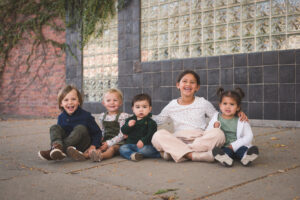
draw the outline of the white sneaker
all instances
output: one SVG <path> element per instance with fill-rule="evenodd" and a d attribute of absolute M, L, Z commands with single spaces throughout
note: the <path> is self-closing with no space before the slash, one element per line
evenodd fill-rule
<path fill-rule="evenodd" d="M 258 146 L 254 146 L 250 147 L 244 155 L 242 159 L 241 160 L 242 165 L 247 166 L 253 162 L 251 161 L 253 161 L 258 157 L 259 151 L 257 147 Z"/>

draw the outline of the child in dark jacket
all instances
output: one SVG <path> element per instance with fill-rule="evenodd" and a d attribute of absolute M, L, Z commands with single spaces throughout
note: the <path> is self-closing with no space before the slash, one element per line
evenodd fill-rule
<path fill-rule="evenodd" d="M 151 97 L 146 94 L 139 94 L 134 97 L 132 103 L 132 108 L 134 115 L 126 120 L 124 124 L 121 129 L 123 134 L 129 136 L 126 140 L 126 144 L 122 145 L 119 150 L 121 155 L 128 160 L 137 161 L 141 160 L 145 157 L 152 158 L 160 158 L 160 153 L 152 146 L 151 142 L 153 134 L 157 131 L 157 125 L 155 121 L 151 119 L 151 112 L 150 114 L 152 108 L 151 103 Z"/>
<path fill-rule="evenodd" d="M 82 97 L 78 89 L 73 86 L 68 85 L 60 91 L 58 97 L 58 101 L 59 107 L 62 112 L 58 117 L 58 121 L 56 125 L 51 126 L 50 131 L 50 141 L 51 148 L 48 150 L 38 152 L 39 157 L 45 160 L 61 160 L 65 158 L 67 152 L 67 155 L 75 160 L 83 161 L 87 159 L 92 151 L 92 150 L 100 147 L 101 143 L 102 134 L 100 129 L 95 121 L 94 117 L 88 112 L 84 110 L 80 107 L 83 102 Z"/>

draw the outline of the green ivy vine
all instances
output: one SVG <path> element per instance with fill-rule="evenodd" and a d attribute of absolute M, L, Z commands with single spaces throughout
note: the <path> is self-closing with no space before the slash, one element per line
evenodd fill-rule
<path fill-rule="evenodd" d="M 7 63 L 12 49 L 21 41 L 27 40 L 29 38 L 33 40 L 31 53 L 27 58 L 28 61 L 36 48 L 40 45 L 46 45 L 50 44 L 63 50 L 68 50 L 67 45 L 46 37 L 43 31 L 43 26 L 49 26 L 59 34 L 65 32 L 66 27 L 71 26 L 79 20 L 82 20 L 83 48 L 91 36 L 98 36 L 102 34 L 104 26 L 108 20 L 116 14 L 116 3 L 118 3 L 118 8 L 120 9 L 126 6 L 131 0 L 0 0 L 0 73 L 1 75 Z M 72 14 L 72 20 L 66 22 L 67 8 L 71 7 L 77 12 Z M 64 23 L 62 26 L 61 23 L 57 23 L 57 19 L 61 19 Z"/>

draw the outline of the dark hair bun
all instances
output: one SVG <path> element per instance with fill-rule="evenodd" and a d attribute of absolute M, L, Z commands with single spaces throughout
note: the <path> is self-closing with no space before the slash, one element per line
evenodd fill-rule
<path fill-rule="evenodd" d="M 240 96 L 241 100 L 245 95 L 241 88 L 237 87 L 235 90 L 235 92 Z"/>
<path fill-rule="evenodd" d="M 221 97 L 223 92 L 224 92 L 224 89 L 221 87 L 219 87 L 217 91 L 217 96 Z"/>

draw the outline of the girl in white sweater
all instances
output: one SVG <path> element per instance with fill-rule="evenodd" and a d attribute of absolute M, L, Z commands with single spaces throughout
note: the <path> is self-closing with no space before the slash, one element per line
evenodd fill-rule
<path fill-rule="evenodd" d="M 173 121 L 174 127 L 174 134 L 164 129 L 159 130 L 152 136 L 152 144 L 160 152 L 162 157 L 166 160 L 173 160 L 176 162 L 180 162 L 185 160 L 200 161 L 206 161 L 211 162 L 215 160 L 212 154 L 212 150 L 215 146 L 222 147 L 225 141 L 225 137 L 223 132 L 217 128 L 205 132 L 206 122 L 205 116 L 211 117 L 217 112 L 212 104 L 202 97 L 195 96 L 195 93 L 200 89 L 200 79 L 198 74 L 190 70 L 186 70 L 180 74 L 177 80 L 176 86 L 180 91 L 180 98 L 172 100 L 162 111 L 159 115 L 152 117 L 159 124 L 163 124 L 169 118 Z M 244 113 L 241 113 L 244 119 L 247 119 Z"/>
<path fill-rule="evenodd" d="M 223 165 L 230 168 L 233 164 L 233 159 L 238 159 L 245 166 L 249 165 L 253 161 L 258 157 L 259 152 L 257 147 L 251 145 L 253 134 L 250 126 L 248 122 L 243 122 L 239 121 L 236 115 L 240 110 L 241 100 L 244 96 L 243 91 L 239 88 L 237 88 L 233 91 L 226 91 L 225 92 L 223 88 L 219 88 L 217 93 L 220 98 L 219 105 L 221 113 L 215 113 L 208 126 L 206 130 L 211 130 L 216 128 L 220 128 L 224 132 L 226 140 L 223 147 L 216 147 L 212 150 L 215 159 Z"/>

